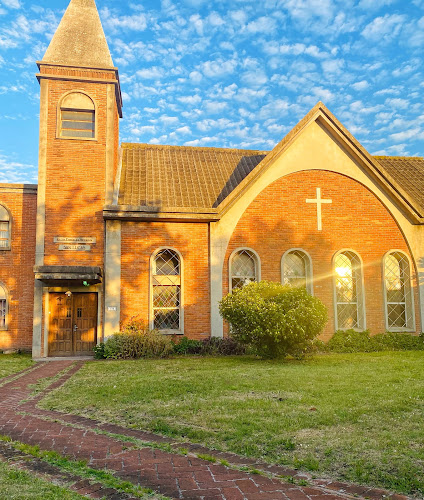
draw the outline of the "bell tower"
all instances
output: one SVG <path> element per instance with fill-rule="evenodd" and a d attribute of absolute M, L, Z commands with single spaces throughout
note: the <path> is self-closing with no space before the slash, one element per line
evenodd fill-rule
<path fill-rule="evenodd" d="M 87 292 L 98 294 L 99 312 L 103 293 L 103 277 L 105 223 L 103 219 L 103 207 L 112 203 L 114 178 L 117 170 L 119 141 L 119 119 L 122 115 L 122 102 L 118 71 L 114 66 L 94 0 L 71 0 L 54 36 L 42 60 L 38 62 L 39 72 L 37 76 L 40 86 L 39 184 L 38 190 L 33 351 L 35 357 L 46 356 L 49 349 L 48 327 L 48 293 L 54 289 L 55 293 L 79 291 L 83 285 Z M 101 312 L 97 318 L 101 324 Z"/>

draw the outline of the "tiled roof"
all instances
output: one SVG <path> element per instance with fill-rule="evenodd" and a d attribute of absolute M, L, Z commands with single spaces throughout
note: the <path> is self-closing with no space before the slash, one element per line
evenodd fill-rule
<path fill-rule="evenodd" d="M 166 208 L 195 209 L 209 209 L 217 207 L 258 164 L 263 160 L 267 153 L 262 151 L 165 146 L 123 143 L 122 148 L 122 167 L 118 200 L 119 205 L 156 207 L 162 209 Z"/>
<path fill-rule="evenodd" d="M 181 210 L 206 211 L 218 207 L 261 162 L 269 153 L 262 151 L 211 148 L 203 148 L 123 143 L 122 148 L 122 166 L 118 199 L 119 206 L 144 207 L 162 210 L 170 209 Z M 414 157 L 387 157 L 377 156 L 373 157 L 380 165 L 382 175 L 399 186 L 421 214 L 424 214 L 424 158 Z"/>
<path fill-rule="evenodd" d="M 424 158 L 416 157 L 399 157 L 377 156 L 375 158 L 384 169 L 399 185 L 409 196 L 414 203 L 421 209 L 421 212 L 424 216 Z"/>

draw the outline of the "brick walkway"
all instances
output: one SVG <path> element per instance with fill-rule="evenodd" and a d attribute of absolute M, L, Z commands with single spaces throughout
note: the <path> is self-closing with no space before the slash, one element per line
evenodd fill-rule
<path fill-rule="evenodd" d="M 331 500 L 360 498 L 403 500 L 409 498 L 401 495 L 390 495 L 385 491 L 336 482 L 308 480 L 312 486 L 300 487 L 266 475 L 251 474 L 196 458 L 193 453 L 203 453 L 224 459 L 234 466 L 246 465 L 276 476 L 292 476 L 296 479 L 307 478 L 305 474 L 275 466 L 259 463 L 233 454 L 216 452 L 188 443 L 180 443 L 151 433 L 124 428 L 58 412 L 38 409 L 35 404 L 47 393 L 60 386 L 81 368 L 82 362 L 60 361 L 61 362 L 40 363 L 32 370 L 27 370 L 17 377 L 11 377 L 5 382 L 0 380 L 0 429 L 0 433 L 27 444 L 38 445 L 43 450 L 53 450 L 70 458 L 87 460 L 89 466 L 96 469 L 108 469 L 120 478 L 156 491 L 168 497 L 176 499 L 211 500 Z M 186 456 L 149 447 L 135 446 L 134 442 L 124 442 L 107 435 L 101 435 L 99 431 L 117 434 L 153 443 L 168 443 L 172 446 L 187 448 L 190 453 Z M 49 388 L 31 399 L 31 385 L 47 377 L 59 377 Z"/>

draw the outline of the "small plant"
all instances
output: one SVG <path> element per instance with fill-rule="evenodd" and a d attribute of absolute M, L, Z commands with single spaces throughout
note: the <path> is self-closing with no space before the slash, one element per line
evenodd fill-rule
<path fill-rule="evenodd" d="M 102 342 L 94 347 L 93 349 L 94 353 L 94 358 L 99 360 L 100 359 L 105 359 L 105 343 Z"/>
<path fill-rule="evenodd" d="M 272 282 L 263 281 L 258 283 L 251 283 L 224 297 L 220 303 L 220 310 L 222 317 L 231 324 L 231 337 L 242 344 L 252 346 L 259 355 L 268 358 L 282 357 L 289 355 L 301 357 L 307 352 L 311 343 L 321 332 L 327 320 L 327 310 L 319 299 L 308 294 L 306 289 Z"/>
<path fill-rule="evenodd" d="M 151 358 L 162 358 L 167 357 L 172 353 L 173 349 L 171 340 L 167 337 L 161 334 L 156 330 L 151 330 L 140 320 L 136 318 L 132 318 L 129 322 L 125 324 L 121 332 L 115 334 L 108 338 L 104 344 L 104 358 L 109 359 L 128 359 Z"/>
<path fill-rule="evenodd" d="M 178 343 L 173 343 L 173 349 L 176 354 L 200 354 L 202 349 L 202 342 L 197 340 L 190 339 L 187 337 L 182 337 Z"/>
<path fill-rule="evenodd" d="M 337 331 L 329 341 L 318 349 L 322 352 L 329 351 L 342 353 L 365 352 L 416 350 L 420 351 L 424 350 L 424 339 L 422 335 L 418 336 L 404 333 L 399 333 L 389 332 L 372 336 L 368 330 L 364 331 L 356 331 L 351 329 L 344 331 Z"/>

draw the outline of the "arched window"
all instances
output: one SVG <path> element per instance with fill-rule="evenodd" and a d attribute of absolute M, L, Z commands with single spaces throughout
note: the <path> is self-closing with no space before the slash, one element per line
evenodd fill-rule
<path fill-rule="evenodd" d="M 0 250 L 6 250 L 10 249 L 10 214 L 6 208 L 0 205 Z"/>
<path fill-rule="evenodd" d="M 95 113 L 95 106 L 93 100 L 88 96 L 81 92 L 73 92 L 64 96 L 60 104 L 58 124 L 59 123 L 58 136 L 63 138 L 90 139 L 95 138 L 95 124 L 96 120 Z"/>
<path fill-rule="evenodd" d="M 1 284 L 0 285 L 0 330 L 6 330 L 8 325 L 7 323 L 8 317 L 8 295 L 5 287 Z"/>
<path fill-rule="evenodd" d="M 310 256 L 304 251 L 300 249 L 292 249 L 285 253 L 282 258 L 282 270 L 283 284 L 289 284 L 293 286 L 306 288 L 308 293 L 312 294 L 312 265 Z"/>
<path fill-rule="evenodd" d="M 360 258 L 355 252 L 349 251 L 344 251 L 337 254 L 334 259 L 335 300 L 336 318 L 336 329 L 366 329 L 363 285 L 362 270 L 362 264 Z"/>
<path fill-rule="evenodd" d="M 388 330 L 392 331 L 415 330 L 414 305 L 413 293 L 411 284 L 410 259 L 402 252 L 398 251 L 394 251 L 387 254 L 384 259 L 384 273 L 385 291 L 386 313 L 386 326 Z"/>
<path fill-rule="evenodd" d="M 240 288 L 252 282 L 260 280 L 260 267 L 259 258 L 253 250 L 247 249 L 238 249 L 230 256 L 230 278 L 231 290 Z"/>
<path fill-rule="evenodd" d="M 182 268 L 180 255 L 175 250 L 169 249 L 162 249 L 153 254 L 152 263 L 152 303 L 153 307 L 152 316 L 152 324 L 153 328 L 163 331 L 178 331 L 182 332 L 183 328 L 182 317 Z"/>

